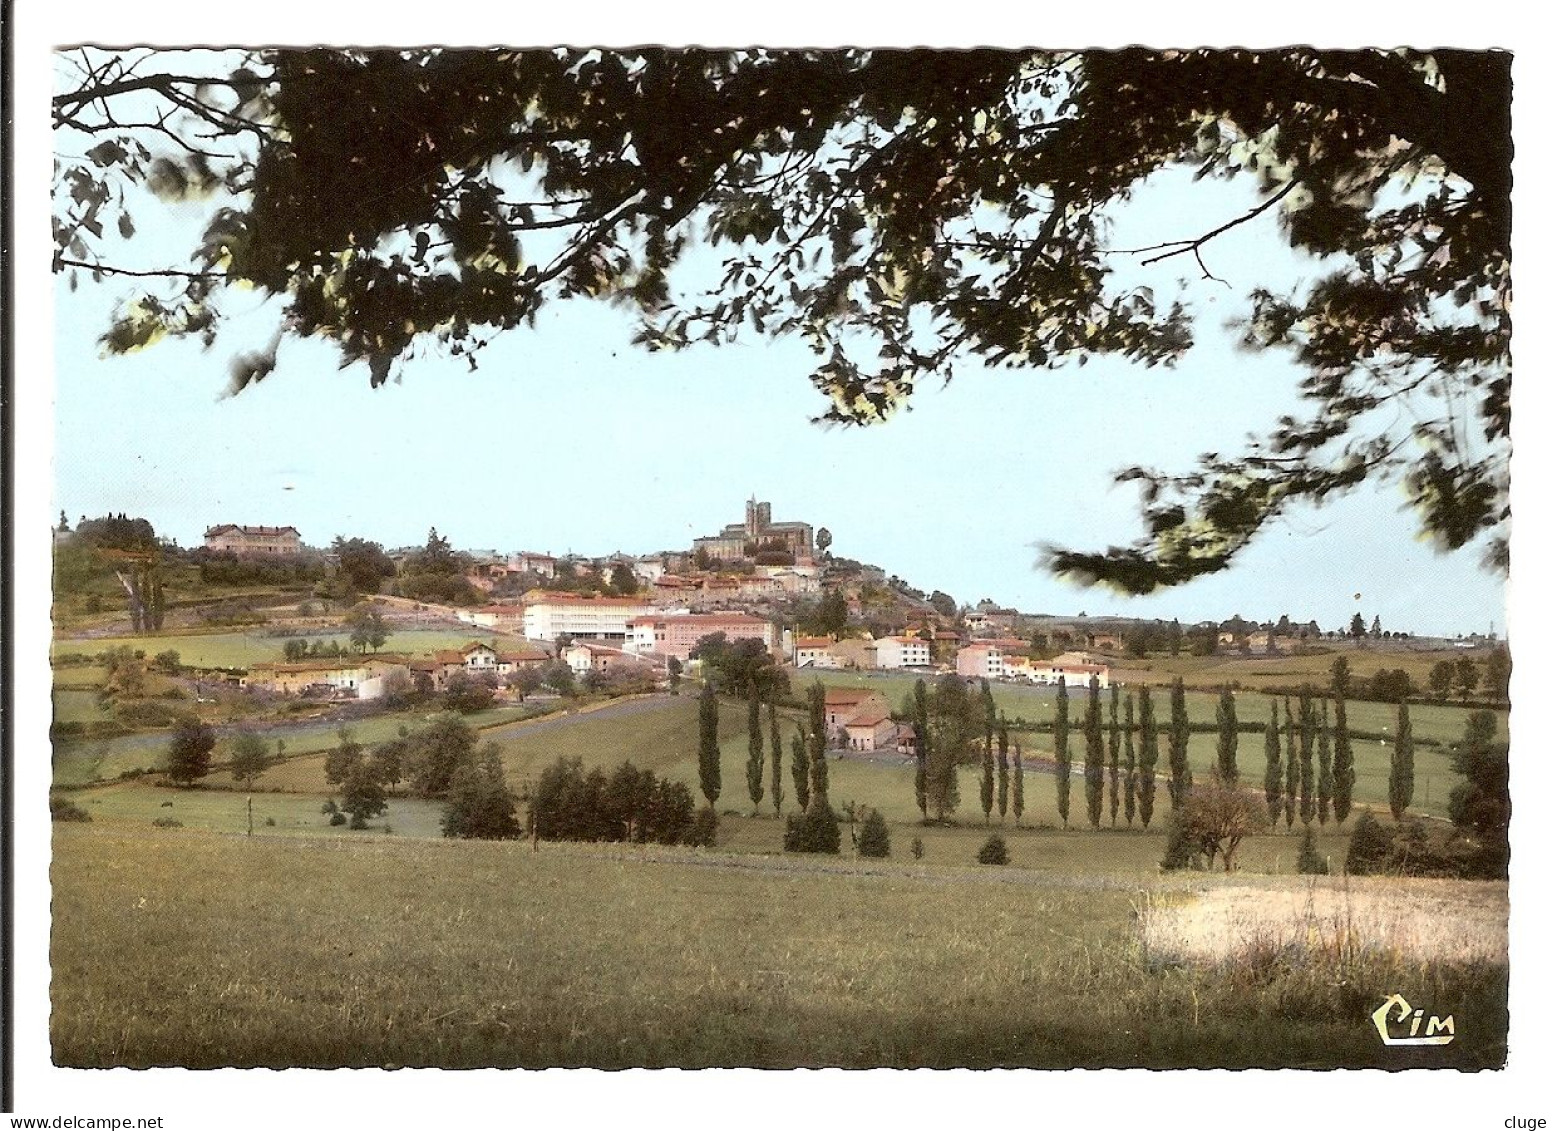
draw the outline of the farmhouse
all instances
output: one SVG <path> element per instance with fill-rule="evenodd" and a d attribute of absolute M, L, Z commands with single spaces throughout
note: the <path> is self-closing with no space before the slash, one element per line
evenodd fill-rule
<path fill-rule="evenodd" d="M 405 657 L 390 654 L 354 658 L 323 659 L 292 662 L 262 662 L 252 665 L 246 675 L 240 678 L 238 686 L 279 694 L 315 694 L 325 697 L 343 697 L 370 700 L 382 697 L 385 692 L 385 678 L 395 671 L 408 678 L 411 669 Z"/>
<path fill-rule="evenodd" d="M 217 552 L 231 553 L 241 557 L 268 557 L 295 556 L 301 553 L 302 545 L 298 530 L 292 526 L 271 527 L 224 524 L 210 527 L 204 532 L 205 549 Z"/>
<path fill-rule="evenodd" d="M 873 708 L 859 713 L 843 724 L 848 750 L 867 752 L 882 749 L 896 749 L 897 726 L 885 711 Z"/>
<path fill-rule="evenodd" d="M 794 642 L 793 659 L 794 666 L 798 669 L 810 667 L 820 669 L 835 669 L 841 666 L 838 660 L 830 650 L 834 642 L 831 637 L 797 637 Z"/>
<path fill-rule="evenodd" d="M 879 691 L 861 688 L 838 688 L 828 687 L 825 692 L 824 719 L 830 735 L 835 733 L 856 718 L 878 714 L 889 714 L 889 707 L 886 697 Z"/>

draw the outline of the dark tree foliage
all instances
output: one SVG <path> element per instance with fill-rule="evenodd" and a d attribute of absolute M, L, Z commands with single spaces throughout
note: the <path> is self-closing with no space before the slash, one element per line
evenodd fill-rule
<path fill-rule="evenodd" d="M 790 815 L 787 819 L 784 841 L 784 852 L 806 853 L 838 854 L 841 844 L 841 830 L 836 814 L 823 797 L 800 813 Z"/>
<path fill-rule="evenodd" d="M 250 785 L 261 776 L 270 764 L 269 746 L 255 731 L 241 730 L 232 738 L 229 766 L 233 778 L 241 784 Z"/>
<path fill-rule="evenodd" d="M 1124 699 L 1125 717 L 1123 738 L 1124 760 L 1123 803 L 1127 827 L 1133 826 L 1136 814 L 1137 782 L 1138 776 L 1135 741 L 1135 699 L 1127 694 Z"/>
<path fill-rule="evenodd" d="M 1392 750 L 1388 788 L 1389 805 L 1394 818 L 1398 823 L 1409 809 L 1414 793 L 1414 742 L 1408 706 L 1403 699 L 1398 705 L 1396 730 Z"/>
<path fill-rule="evenodd" d="M 1337 693 L 1335 700 L 1335 715 L 1333 773 L 1333 807 L 1336 823 L 1343 823 L 1350 813 L 1356 774 L 1346 710 L 1346 700 L 1343 694 Z"/>
<path fill-rule="evenodd" d="M 1069 803 L 1072 763 L 1069 748 L 1068 695 L 1065 682 L 1062 676 L 1056 692 L 1053 736 L 1057 811 L 1061 818 L 1063 826 L 1068 828 Z"/>
<path fill-rule="evenodd" d="M 718 698 L 712 682 L 706 682 L 702 691 L 699 704 L 699 721 L 698 770 L 700 788 L 711 809 L 721 794 L 721 766 L 718 730 L 719 716 Z"/>
<path fill-rule="evenodd" d="M 1365 810 L 1356 823 L 1349 841 L 1345 867 L 1348 875 L 1370 875 L 1381 871 L 1390 854 L 1392 839 L 1389 833 L 1371 813 Z"/>
<path fill-rule="evenodd" d="M 928 768 L 930 753 L 931 735 L 927 692 L 923 678 L 915 681 L 910 710 L 910 715 L 915 734 L 916 762 L 914 783 L 916 803 L 921 812 L 921 821 L 928 821 Z"/>
<path fill-rule="evenodd" d="M 358 829 L 365 828 L 368 820 L 385 812 L 388 806 L 386 787 L 378 772 L 378 764 L 371 760 L 362 759 L 355 762 L 341 784 L 339 810 L 351 816 L 351 827 Z"/>
<path fill-rule="evenodd" d="M 1299 698 L 1299 816 L 1305 826 L 1311 823 L 1315 815 L 1315 774 L 1314 759 L 1316 723 L 1312 694 L 1305 688 Z"/>
<path fill-rule="evenodd" d="M 1156 789 L 1156 776 L 1155 771 L 1159 756 L 1158 734 L 1153 705 L 1148 688 L 1143 687 L 1140 692 L 1140 712 L 1141 746 L 1138 769 L 1138 810 L 1143 830 L 1149 828 L 1154 813 Z"/>
<path fill-rule="evenodd" d="M 988 824 L 995 805 L 996 779 L 994 752 L 995 734 L 997 727 L 997 711 L 989 682 L 986 678 L 982 683 L 980 701 L 984 711 L 984 740 L 980 753 L 981 766 L 980 803 L 986 824 Z"/>
<path fill-rule="evenodd" d="M 1175 678 L 1170 694 L 1169 763 L 1169 794 L 1172 805 L 1176 808 L 1188 794 L 1193 785 L 1193 775 L 1189 764 L 1188 753 L 1190 731 L 1184 686 L 1181 678 Z"/>
<path fill-rule="evenodd" d="M 518 798 L 508 787 L 497 746 L 489 742 L 479 753 L 459 766 L 452 777 L 447 794 L 447 805 L 440 821 L 444 837 L 471 839 L 516 839 L 524 834 L 523 824 L 517 816 Z"/>
<path fill-rule="evenodd" d="M 383 581 L 393 578 L 396 573 L 395 565 L 379 543 L 356 537 L 351 538 L 337 537 L 332 544 L 331 551 L 336 558 L 338 575 L 346 581 L 351 593 L 373 594 L 378 592 Z"/>
<path fill-rule="evenodd" d="M 469 760 L 476 749 L 477 734 L 458 714 L 444 713 L 422 727 L 414 729 L 405 737 L 404 770 L 412 792 L 424 798 L 443 797 L 446 793 L 455 770 Z"/>
<path fill-rule="evenodd" d="M 1110 688 L 1108 745 L 1109 814 L 1111 827 L 1116 825 L 1120 803 L 1120 748 L 1121 738 L 1119 724 L 1119 707 L 1120 699 L 1119 684 L 1113 683 Z"/>
<path fill-rule="evenodd" d="M 1314 829 L 1310 826 L 1305 829 L 1296 865 L 1298 874 L 1315 875 L 1329 874 L 1329 865 L 1327 859 L 1318 852 L 1317 840 Z"/>
<path fill-rule="evenodd" d="M 1505 646 L 1499 645 L 1492 650 L 1487 658 L 1485 668 L 1485 682 L 1487 693 L 1497 702 L 1507 703 L 1509 699 L 1509 688 L 1512 671 L 1512 663 L 1510 653 Z"/>
<path fill-rule="evenodd" d="M 1283 806 L 1283 779 L 1281 743 L 1276 700 L 1271 699 L 1271 717 L 1265 732 L 1265 766 L 1264 789 L 1269 823 L 1274 827 L 1281 814 Z"/>
<path fill-rule="evenodd" d="M 463 714 L 470 714 L 489 709 L 495 701 L 496 689 L 495 677 L 488 674 L 472 674 L 457 671 L 448 677 L 442 697 L 443 705 L 447 710 Z"/>
<path fill-rule="evenodd" d="M 1089 821 L 1094 829 L 1100 828 L 1103 804 L 1104 768 L 1104 739 L 1101 720 L 1100 689 L 1098 680 L 1094 677 L 1090 682 L 1088 697 L 1083 723 L 1085 749 L 1084 760 L 1084 793 Z"/>
<path fill-rule="evenodd" d="M 625 841 L 636 843 L 679 844 L 702 843 L 694 797 L 685 784 L 657 778 L 652 772 L 625 762 L 609 774 L 597 767 L 585 772 L 579 759 L 560 759 L 541 772 L 530 800 L 530 810 L 536 836 L 546 840 Z"/>
<path fill-rule="evenodd" d="M 977 706 L 961 678 L 948 673 L 937 681 L 927 700 L 931 739 L 927 756 L 926 785 L 928 807 L 938 821 L 944 821 L 955 812 L 960 803 L 959 765 L 970 759 L 980 728 Z"/>
<path fill-rule="evenodd" d="M 1334 775 L 1332 745 L 1328 700 L 1321 698 L 1319 702 L 1320 710 L 1317 735 L 1318 759 L 1317 802 L 1317 814 L 1321 826 L 1326 825 L 1330 818 L 1334 797 Z"/>
<path fill-rule="evenodd" d="M 1449 815 L 1455 826 L 1474 835 L 1487 859 L 1488 866 L 1482 869 L 1483 873 L 1506 874 L 1509 850 L 1508 834 L 1511 815 L 1508 744 L 1497 740 L 1497 717 L 1492 711 L 1475 711 L 1466 720 L 1464 737 L 1450 751 L 1451 766 L 1467 780 L 1453 787 L 1449 800 Z"/>
<path fill-rule="evenodd" d="M 1105 212 L 1165 168 L 1248 184 L 1254 204 L 1211 229 L 1134 253 L 1145 264 L 1178 257 L 1186 273 L 1214 279 L 1216 236 L 1244 222 L 1273 220 L 1291 247 L 1324 260 L 1323 272 L 1290 295 L 1257 288 L 1237 315 L 1248 347 L 1286 351 L 1308 372 L 1300 388 L 1312 411 L 1279 419 L 1268 437 L 1178 477 L 1133 467 L 1119 476 L 1144 485 L 1145 538 L 1101 553 L 1053 552 L 1056 570 L 1139 593 L 1218 570 L 1284 510 L 1386 478 L 1402 481 L 1429 535 L 1448 548 L 1483 541 L 1493 562 L 1506 562 L 1510 360 L 1510 55 L 1456 50 L 905 51 L 901 50 L 376 50 L 311 48 L 182 55 L 81 50 L 52 107 L 62 155 L 56 173 L 55 271 L 98 278 L 130 271 L 114 261 L 142 185 L 169 203 L 226 193 L 186 266 L 170 265 L 138 299 L 123 305 L 103 341 L 121 353 L 168 335 L 217 340 L 227 293 L 246 285 L 283 299 L 287 336 L 327 339 L 380 386 L 418 349 L 475 359 L 495 333 L 532 323 L 545 304 L 578 296 L 632 306 L 642 317 L 641 341 L 655 349 L 755 335 L 803 337 L 818 355 L 812 378 L 834 422 L 874 423 L 970 362 L 1039 369 L 1098 354 L 1170 364 L 1190 346 L 1191 315 L 1179 300 L 1113 286 Z M 711 288 L 683 282 L 682 253 L 708 243 L 724 258 Z M 233 388 L 242 389 L 278 366 L 275 347 L 233 360 Z"/>
<path fill-rule="evenodd" d="M 872 808 L 866 814 L 862 822 L 858 842 L 858 852 L 861 857 L 870 858 L 887 858 L 890 854 L 890 833 L 886 822 L 879 810 Z"/>
<path fill-rule="evenodd" d="M 825 695 L 825 686 L 818 679 L 808 690 L 807 699 L 809 727 L 808 746 L 810 778 L 810 803 L 826 807 L 828 803 L 828 769 L 826 757 L 827 747 Z"/>
<path fill-rule="evenodd" d="M 1015 743 L 1014 752 L 1012 803 L 1013 818 L 1016 824 L 1020 826 L 1024 808 L 1025 773 L 1023 768 L 1020 741 Z"/>
<path fill-rule="evenodd" d="M 1293 826 L 1297 811 L 1297 800 L 1300 775 L 1298 753 L 1297 724 L 1294 718 L 1290 699 L 1284 699 L 1286 762 L 1284 806 L 1286 823 L 1289 829 Z"/>
<path fill-rule="evenodd" d="M 770 699 L 768 709 L 770 776 L 770 793 L 776 817 L 781 815 L 785 793 L 783 775 L 782 741 L 775 703 Z"/>
<path fill-rule="evenodd" d="M 338 741 L 336 746 L 326 752 L 324 768 L 326 782 L 331 785 L 341 785 L 365 759 L 366 753 L 364 746 L 355 740 L 353 732 L 345 727 L 341 727 L 337 733 Z"/>
<path fill-rule="evenodd" d="M 1218 733 L 1217 746 L 1217 774 L 1223 782 L 1236 783 L 1239 775 L 1237 764 L 1238 726 L 1235 697 L 1231 688 L 1224 686 L 1219 695 L 1216 711 L 1216 721 Z"/>
<path fill-rule="evenodd" d="M 1007 846 L 1002 836 L 997 833 L 990 836 L 979 849 L 976 856 L 978 863 L 989 865 L 1006 865 L 1009 861 L 1009 854 Z"/>
<path fill-rule="evenodd" d="M 706 677 L 714 683 L 720 693 L 734 697 L 750 698 L 787 697 L 789 693 L 788 677 L 777 665 L 772 655 L 760 640 L 748 638 L 730 642 L 722 631 L 701 639 L 690 655 L 702 662 Z"/>
<path fill-rule="evenodd" d="M 791 768 L 796 800 L 799 809 L 803 811 L 810 806 L 810 768 L 806 742 L 803 732 L 797 732 L 791 739 Z"/>
<path fill-rule="evenodd" d="M 174 783 L 187 785 L 205 776 L 209 769 L 211 754 L 216 742 L 215 732 L 210 726 L 195 719 L 187 718 L 179 721 L 172 732 L 167 755 L 167 777 Z"/>
<path fill-rule="evenodd" d="M 760 714 L 761 701 L 754 693 L 748 700 L 748 759 L 746 769 L 748 793 L 753 805 L 753 816 L 757 815 L 764 792 L 763 736 Z"/>
<path fill-rule="evenodd" d="M 1006 719 L 1002 713 L 999 721 L 997 735 L 997 806 L 1001 822 L 1004 823 L 1008 809 L 1010 781 L 1009 744 L 1009 733 Z"/>

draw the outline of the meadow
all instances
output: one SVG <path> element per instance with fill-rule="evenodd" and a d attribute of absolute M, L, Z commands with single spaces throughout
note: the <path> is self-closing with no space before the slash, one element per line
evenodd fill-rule
<path fill-rule="evenodd" d="M 1142 944 L 1141 913 L 1149 898 L 1181 908 L 1244 880 L 1064 876 L 1007 868 L 724 855 L 697 850 L 423 840 L 367 834 L 339 838 L 230 835 L 92 823 L 54 827 L 51 1039 L 55 1063 L 68 1066 L 683 1066 L 1080 1066 L 1497 1067 L 1506 1059 L 1506 964 L 1415 960 L 1368 946 L 1331 958 L 1323 948 L 1296 948 L 1252 964 L 1233 951 L 1202 959 L 1167 956 Z M 1391 992 L 1457 1019 L 1456 1041 L 1438 1049 L 1383 1047 L 1367 1016 Z M 1351 881 L 1351 891 L 1389 894 L 1389 881 Z M 1477 885 L 1481 904 L 1504 898 L 1498 885 Z M 1308 880 L 1259 880 L 1303 890 Z"/>
<path fill-rule="evenodd" d="M 265 661 L 281 662 L 288 637 L 269 635 L 263 630 L 219 632 L 195 631 L 184 633 L 173 631 L 141 636 L 55 637 L 54 654 L 78 653 L 92 655 L 120 646 L 142 651 L 148 658 L 168 649 L 178 652 L 183 665 L 202 668 L 239 668 Z M 522 639 L 473 627 L 438 629 L 392 627 L 382 651 L 424 655 L 440 649 L 455 649 L 478 639 L 500 649 L 526 647 Z M 295 639 L 333 641 L 347 648 L 350 644 L 350 634 L 338 632 L 301 632 Z"/>

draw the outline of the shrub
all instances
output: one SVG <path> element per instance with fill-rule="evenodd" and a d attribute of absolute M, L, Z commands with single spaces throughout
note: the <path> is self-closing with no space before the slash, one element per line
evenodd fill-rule
<path fill-rule="evenodd" d="M 174 711 L 162 703 L 150 701 L 119 702 L 115 709 L 115 716 L 121 722 L 129 726 L 160 727 L 171 725 L 177 717 Z"/>
<path fill-rule="evenodd" d="M 183 823 L 177 819 L 172 817 L 160 817 L 153 820 L 152 823 L 155 827 L 164 828 L 179 828 L 183 827 Z"/>
<path fill-rule="evenodd" d="M 170 700 L 185 700 L 189 697 L 186 692 L 180 688 L 176 687 L 169 687 L 161 693 L 160 698 Z"/>
<path fill-rule="evenodd" d="M 1330 872 L 1328 862 L 1317 850 L 1317 840 L 1312 826 L 1306 827 L 1297 861 L 1297 870 L 1299 874 L 1312 875 L 1326 875 Z"/>
<path fill-rule="evenodd" d="M 1172 871 L 1202 867 L 1201 847 L 1192 838 L 1179 812 L 1175 810 L 1170 817 L 1168 824 L 1168 839 L 1160 866 L 1163 871 Z"/>
<path fill-rule="evenodd" d="M 1371 812 L 1365 811 L 1359 818 L 1354 828 L 1348 847 L 1345 869 L 1349 875 L 1364 875 L 1375 874 L 1383 870 L 1390 855 L 1393 839 Z"/>
<path fill-rule="evenodd" d="M 981 847 L 977 854 L 977 859 L 980 864 L 997 865 L 1006 865 L 1009 861 L 1009 856 L 1005 840 L 998 834 L 992 834 Z"/>
<path fill-rule="evenodd" d="M 276 827 L 276 821 L 274 817 L 267 817 L 263 823 L 268 827 Z"/>
<path fill-rule="evenodd" d="M 348 819 L 345 813 L 339 811 L 331 812 L 328 822 L 330 826 L 340 826 L 346 824 Z"/>
<path fill-rule="evenodd" d="M 871 809 L 865 817 L 859 834 L 858 851 L 860 856 L 870 858 L 887 858 L 890 854 L 890 837 L 887 825 L 879 810 Z"/>
<path fill-rule="evenodd" d="M 83 808 L 66 798 L 51 795 L 49 802 L 51 819 L 55 821 L 67 822 L 88 822 L 92 820 L 91 815 Z"/>
<path fill-rule="evenodd" d="M 51 734 L 56 739 L 81 736 L 85 734 L 87 729 L 85 723 L 78 721 L 63 721 L 54 723 L 51 728 Z"/>
<path fill-rule="evenodd" d="M 683 835 L 682 844 L 695 847 L 713 847 L 716 842 L 718 820 L 712 810 L 705 808 L 699 809 L 691 826 Z"/>
<path fill-rule="evenodd" d="M 915 860 L 920 860 L 924 857 L 925 851 L 924 843 L 920 837 L 915 837 L 912 842 L 911 847 L 911 852 Z"/>
<path fill-rule="evenodd" d="M 107 719 L 105 720 L 95 720 L 90 723 L 88 730 L 90 736 L 102 738 L 120 737 L 130 733 L 128 728 L 121 722 L 115 719 Z"/>
<path fill-rule="evenodd" d="M 788 852 L 838 854 L 841 842 L 841 831 L 836 815 L 829 804 L 814 804 L 802 813 L 790 815 L 787 819 L 784 841 L 784 851 Z"/>

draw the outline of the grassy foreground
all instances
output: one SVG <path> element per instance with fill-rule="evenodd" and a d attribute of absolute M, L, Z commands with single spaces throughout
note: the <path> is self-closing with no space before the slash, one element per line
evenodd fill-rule
<path fill-rule="evenodd" d="M 1329 965 L 1318 953 L 1280 951 L 1256 964 L 1165 959 L 1140 944 L 1137 914 L 1153 900 L 1194 900 L 1190 887 L 1220 883 L 1051 877 L 1026 871 L 727 856 L 718 853 L 505 843 L 227 836 L 199 831 L 60 824 L 53 840 L 52 1032 L 54 1061 L 65 1066 L 166 1065 L 710 1066 L 1415 1066 L 1494 1067 L 1505 1060 L 1506 964 L 1427 962 L 1386 954 Z M 1368 1012 L 1392 992 L 1457 1018 L 1457 1041 L 1439 1049 L 1384 1048 L 1368 1023 Z"/>

